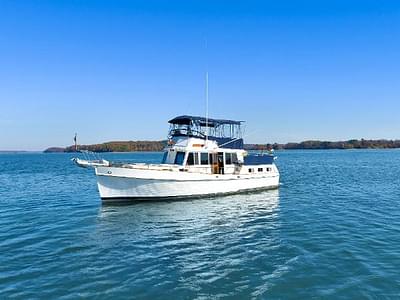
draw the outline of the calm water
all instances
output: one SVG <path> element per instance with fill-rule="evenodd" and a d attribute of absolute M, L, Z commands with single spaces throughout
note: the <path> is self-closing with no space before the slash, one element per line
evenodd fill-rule
<path fill-rule="evenodd" d="M 290 151 L 278 153 L 282 185 L 279 190 L 225 197 L 216 197 L 190 201 L 141 203 L 127 206 L 101 206 L 93 171 L 77 168 L 69 161 L 71 154 L 0 154 L 0 298 L 112 299 L 117 298 L 158 299 L 311 299 L 400 299 L 400 151 L 367 150 L 362 151 Z M 105 158 L 155 162 L 161 159 L 160 153 L 136 153 L 132 154 L 108 154 Z"/>

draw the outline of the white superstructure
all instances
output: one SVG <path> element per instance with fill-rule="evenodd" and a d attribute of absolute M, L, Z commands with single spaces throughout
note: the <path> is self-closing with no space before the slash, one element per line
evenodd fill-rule
<path fill-rule="evenodd" d="M 243 148 L 243 140 L 241 136 L 241 121 L 206 119 L 201 117 L 185 116 L 180 116 L 169 121 L 171 128 L 168 142 L 161 164 L 138 163 L 134 164 L 118 164 L 112 163 L 108 166 L 99 166 L 95 168 L 98 181 L 98 186 L 101 198 L 105 201 L 138 200 L 155 200 L 175 198 L 184 198 L 233 193 L 263 189 L 277 188 L 279 184 L 279 173 L 274 161 L 274 156 L 270 154 L 258 155 L 250 155 Z M 204 135 L 207 129 L 208 136 Z"/>

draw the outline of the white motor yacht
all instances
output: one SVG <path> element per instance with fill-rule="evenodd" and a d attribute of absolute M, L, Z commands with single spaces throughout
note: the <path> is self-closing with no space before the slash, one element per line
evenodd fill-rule
<path fill-rule="evenodd" d="M 242 135 L 242 121 L 214 119 L 183 115 L 170 120 L 170 129 L 167 143 L 162 160 L 159 164 L 135 163 L 116 163 L 108 162 L 109 166 L 94 166 L 97 178 L 100 195 L 104 202 L 109 202 L 125 200 L 148 200 L 183 199 L 208 195 L 219 195 L 267 189 L 278 188 L 279 184 L 279 172 L 274 162 L 275 157 L 271 154 L 253 154 L 245 151 Z"/>

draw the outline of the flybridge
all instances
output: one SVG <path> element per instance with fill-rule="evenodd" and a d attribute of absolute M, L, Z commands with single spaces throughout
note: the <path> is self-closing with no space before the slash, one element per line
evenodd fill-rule
<path fill-rule="evenodd" d="M 205 139 L 208 135 L 208 139 L 217 141 L 218 145 L 224 148 L 243 149 L 243 141 L 242 137 L 243 133 L 242 126 L 243 121 L 239 121 L 222 119 L 215 119 L 196 116 L 182 115 L 168 121 L 171 125 L 169 135 L 171 137 L 175 137 L 182 136 L 202 138 Z"/>

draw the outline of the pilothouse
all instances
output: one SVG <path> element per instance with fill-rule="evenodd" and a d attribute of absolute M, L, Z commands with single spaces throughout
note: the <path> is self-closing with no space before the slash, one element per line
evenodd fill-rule
<path fill-rule="evenodd" d="M 275 157 L 271 154 L 250 154 L 244 149 L 242 121 L 215 119 L 186 115 L 176 117 L 169 121 L 170 127 L 167 146 L 160 164 L 118 164 L 110 162 L 108 166 L 95 166 L 100 195 L 103 201 L 119 201 L 124 199 L 143 200 L 155 200 L 175 198 L 187 198 L 208 195 L 228 194 L 261 189 L 277 188 L 279 184 L 279 172 L 274 162 Z"/>

